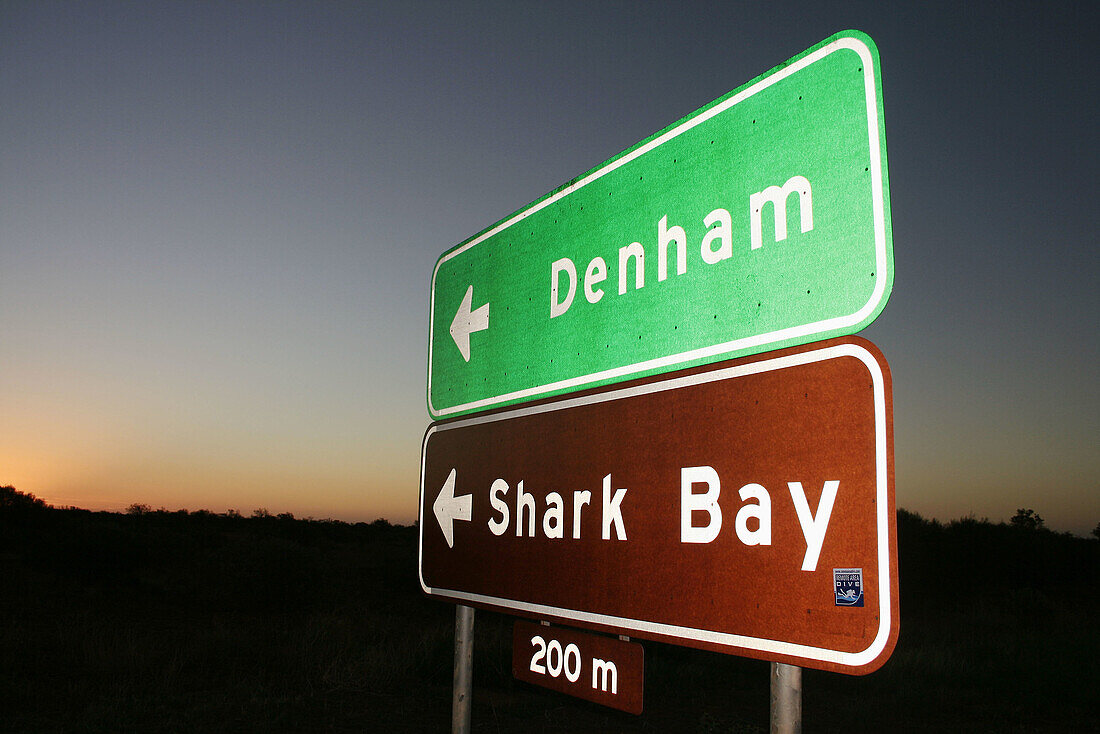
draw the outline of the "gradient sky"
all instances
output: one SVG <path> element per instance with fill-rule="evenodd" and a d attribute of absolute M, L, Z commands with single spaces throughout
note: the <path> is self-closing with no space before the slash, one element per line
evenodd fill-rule
<path fill-rule="evenodd" d="M 1096 72 L 1098 11 L 1087 3 L 418 3 L 64 3 L 3 1 L 0 18 L 0 480 L 55 504 L 119 510 L 136 501 L 158 507 L 288 511 L 304 516 L 411 523 L 416 513 L 421 437 L 429 422 L 424 399 L 431 271 L 441 252 L 643 138 L 841 29 L 869 32 L 881 52 L 896 275 L 892 300 L 866 335 L 884 351 L 894 375 L 897 504 L 928 516 L 1009 518 L 1018 507 L 1033 507 L 1054 529 L 1086 534 L 1100 519 L 1100 423 Z"/>

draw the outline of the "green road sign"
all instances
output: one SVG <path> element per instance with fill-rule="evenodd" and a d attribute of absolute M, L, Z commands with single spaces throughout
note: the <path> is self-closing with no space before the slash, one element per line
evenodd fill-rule
<path fill-rule="evenodd" d="M 849 30 L 836 35 L 690 115 L 448 251 L 439 260 L 433 274 L 429 347 L 428 406 L 433 419 L 453 416 L 622 380 L 857 332 L 872 322 L 887 302 L 893 276 L 886 153 L 878 52 L 869 36 Z"/>

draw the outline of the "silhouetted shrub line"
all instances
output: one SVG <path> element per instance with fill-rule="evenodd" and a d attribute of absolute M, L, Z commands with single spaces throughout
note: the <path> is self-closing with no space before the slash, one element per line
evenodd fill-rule
<path fill-rule="evenodd" d="M 144 505 L 121 514 L 55 507 L 8 487 L 0 489 L 0 732 L 219 731 L 441 731 L 448 727 L 455 615 L 452 605 L 423 596 L 417 578 L 417 528 L 387 522 L 353 523 L 279 515 L 152 510 Z M 875 731 L 1095 731 L 1096 656 L 1100 651 L 1100 542 L 1048 530 L 1034 511 L 1019 510 L 1020 521 L 1000 524 L 968 517 L 943 524 L 900 509 L 897 515 L 902 629 L 895 654 L 881 670 L 863 679 L 806 670 L 803 709 L 813 713 L 814 730 Z M 510 675 L 512 616 L 479 611 L 475 631 L 475 719 L 497 731 L 767 731 L 767 663 L 645 641 L 647 710 L 641 718 L 624 715 L 518 683 Z"/>

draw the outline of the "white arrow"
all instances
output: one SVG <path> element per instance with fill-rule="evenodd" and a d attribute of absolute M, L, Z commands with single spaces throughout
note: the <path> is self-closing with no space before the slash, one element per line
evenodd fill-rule
<path fill-rule="evenodd" d="M 489 302 L 472 311 L 473 285 L 468 288 L 450 327 L 450 333 L 457 346 L 466 362 L 470 362 L 470 333 L 485 330 L 489 327 Z"/>
<path fill-rule="evenodd" d="M 472 494 L 456 497 L 454 493 L 456 474 L 456 470 L 452 469 L 433 505 L 433 511 L 449 547 L 453 548 L 454 544 L 453 533 L 453 520 L 471 521 L 472 517 Z"/>

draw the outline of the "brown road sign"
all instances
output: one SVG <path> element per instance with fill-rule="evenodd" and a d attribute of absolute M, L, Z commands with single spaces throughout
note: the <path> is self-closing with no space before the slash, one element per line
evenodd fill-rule
<path fill-rule="evenodd" d="M 617 387 L 430 426 L 423 443 L 420 503 L 420 579 L 424 592 L 458 602 L 627 635 L 858 675 L 878 668 L 892 652 L 898 630 L 898 591 L 894 510 L 891 382 L 885 359 L 867 340 L 848 337 L 642 380 Z"/>
<path fill-rule="evenodd" d="M 514 624 L 513 653 L 513 674 L 517 679 L 634 714 L 642 713 L 644 680 L 644 651 L 640 644 L 613 637 L 600 636 L 562 627 L 519 621 Z"/>

